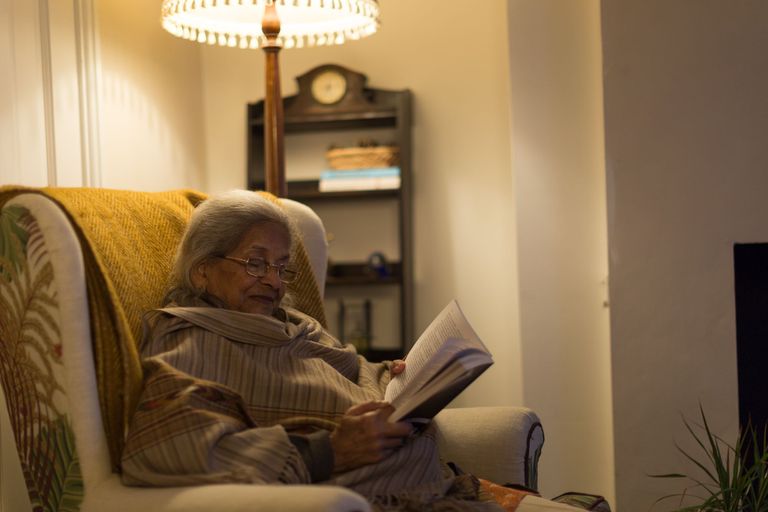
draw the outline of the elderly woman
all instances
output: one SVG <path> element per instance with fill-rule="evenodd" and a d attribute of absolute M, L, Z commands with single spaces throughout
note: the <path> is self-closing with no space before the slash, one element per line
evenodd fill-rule
<path fill-rule="evenodd" d="M 293 231 L 285 213 L 269 200 L 251 192 L 235 191 L 207 199 L 195 211 L 177 253 L 166 307 L 147 315 L 141 348 L 145 376 L 144 389 L 132 422 L 122 459 L 123 481 L 130 485 L 170 486 L 220 482 L 263 483 L 328 483 L 349 487 L 383 508 L 418 510 L 428 502 L 442 510 L 485 508 L 493 504 L 477 501 L 476 480 L 454 476 L 439 460 L 432 431 L 416 434 L 408 423 L 387 421 L 393 407 L 380 400 L 391 375 L 401 372 L 405 363 L 370 363 L 327 333 L 316 320 L 283 304 L 287 284 L 297 277 L 291 259 Z"/>

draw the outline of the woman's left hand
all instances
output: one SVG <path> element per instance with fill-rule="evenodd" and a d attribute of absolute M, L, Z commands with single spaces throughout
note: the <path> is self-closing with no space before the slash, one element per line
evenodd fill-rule
<path fill-rule="evenodd" d="M 381 461 L 403 445 L 407 437 L 413 433 L 413 427 L 408 423 L 403 421 L 391 423 L 388 419 L 395 409 L 391 404 L 381 401 L 373 401 L 356 405 L 349 408 L 341 419 L 338 426 L 330 433 L 330 440 L 334 455 L 334 472 L 341 472 Z"/>
<path fill-rule="evenodd" d="M 390 368 L 391 376 L 393 377 L 402 373 L 406 369 L 406 364 L 404 360 L 397 359 L 393 361 Z"/>

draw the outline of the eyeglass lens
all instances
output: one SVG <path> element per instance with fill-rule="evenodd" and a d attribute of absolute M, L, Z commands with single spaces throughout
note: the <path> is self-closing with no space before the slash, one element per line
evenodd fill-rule
<path fill-rule="evenodd" d="M 273 264 L 267 263 L 263 258 L 252 258 L 247 261 L 246 266 L 248 273 L 257 277 L 263 277 L 269 271 L 269 267 L 274 267 L 280 280 L 287 283 L 292 281 L 296 277 L 297 272 L 288 268 L 283 264 Z"/>

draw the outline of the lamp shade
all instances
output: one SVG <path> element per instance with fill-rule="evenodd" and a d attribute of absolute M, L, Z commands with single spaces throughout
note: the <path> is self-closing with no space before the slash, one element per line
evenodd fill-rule
<path fill-rule="evenodd" d="M 274 3 L 280 20 L 280 33 L 277 39 L 278 45 L 287 48 L 308 46 L 341 44 L 348 40 L 355 40 L 375 33 L 379 25 L 379 6 L 377 0 L 162 0 L 162 24 L 166 30 L 176 36 L 204 43 L 243 48 L 260 48 L 268 41 L 262 31 L 262 21 L 266 3 Z"/>

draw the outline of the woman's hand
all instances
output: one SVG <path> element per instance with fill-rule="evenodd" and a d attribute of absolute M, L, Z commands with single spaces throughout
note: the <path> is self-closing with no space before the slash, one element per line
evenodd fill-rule
<path fill-rule="evenodd" d="M 391 377 L 401 374 L 405 370 L 406 366 L 406 361 L 398 359 L 392 362 L 390 369 Z"/>
<path fill-rule="evenodd" d="M 380 401 L 374 401 L 356 405 L 347 410 L 339 425 L 330 435 L 330 439 L 335 459 L 334 472 L 341 472 L 381 461 L 402 445 L 405 438 L 411 434 L 412 428 L 407 422 L 390 423 L 388 418 L 394 410 L 393 406 L 386 402 Z"/>

